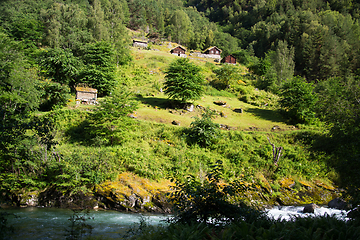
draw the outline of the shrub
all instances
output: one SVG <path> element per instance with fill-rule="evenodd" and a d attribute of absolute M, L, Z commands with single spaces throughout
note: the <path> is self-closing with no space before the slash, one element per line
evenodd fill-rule
<path fill-rule="evenodd" d="M 216 226 L 227 224 L 232 222 L 253 220 L 261 216 L 261 213 L 248 207 L 242 202 L 235 204 L 230 203 L 229 198 L 234 196 L 238 193 L 246 190 L 245 185 L 238 181 L 236 181 L 226 184 L 222 181 L 223 167 L 221 161 L 217 161 L 217 163 L 211 166 L 211 170 L 202 180 L 198 180 L 193 176 L 189 176 L 185 182 L 176 181 L 175 184 L 174 191 L 170 194 L 170 198 L 174 204 L 176 215 L 168 221 L 175 223 L 184 223 L 188 224 L 200 222 Z"/>
<path fill-rule="evenodd" d="M 197 143 L 202 146 L 205 147 L 210 146 L 216 142 L 219 137 L 220 133 L 219 130 L 219 126 L 218 124 L 213 122 L 212 119 L 216 114 L 214 111 L 210 110 L 210 108 L 206 108 L 204 113 L 201 114 L 202 118 L 195 117 L 195 121 L 193 121 L 190 125 L 190 131 L 188 135 L 190 139 L 191 142 Z"/>
<path fill-rule="evenodd" d="M 313 93 L 314 88 L 312 84 L 306 82 L 306 80 L 300 77 L 294 77 L 292 80 L 285 82 L 282 87 L 280 96 L 281 98 L 280 103 L 281 107 L 285 110 L 285 112 L 291 120 L 299 122 L 304 122 L 306 123 L 315 118 L 315 114 L 314 110 L 316 102 L 317 102 L 317 98 L 314 92 Z"/>

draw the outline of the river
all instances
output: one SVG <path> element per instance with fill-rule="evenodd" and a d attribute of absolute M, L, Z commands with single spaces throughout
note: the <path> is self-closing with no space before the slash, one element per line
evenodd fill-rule
<path fill-rule="evenodd" d="M 5 209 L 0 209 L 0 212 L 7 212 L 15 215 L 16 217 L 12 216 L 8 217 L 8 224 L 14 227 L 15 231 L 8 239 L 14 240 L 27 239 L 31 240 L 64 239 L 68 234 L 68 230 L 70 230 L 71 223 L 69 219 L 73 214 L 73 211 L 67 209 L 27 207 L 29 208 Z M 125 234 L 130 227 L 133 227 L 140 222 L 141 216 L 150 224 L 154 225 L 159 224 L 164 224 L 163 219 L 164 221 L 167 217 L 163 215 L 145 214 L 124 213 L 108 210 L 99 211 L 91 210 L 89 213 L 85 214 L 86 219 L 85 223 L 90 225 L 93 227 L 91 236 L 100 236 L 106 239 L 116 239 Z"/>
<path fill-rule="evenodd" d="M 15 230 L 13 234 L 4 239 L 15 240 L 26 239 L 33 240 L 64 239 L 70 229 L 71 222 L 68 219 L 74 214 L 70 209 L 47 208 L 40 208 L 30 207 L 28 208 L 18 208 L 0 209 L 0 212 L 7 212 L 15 215 L 17 217 L 9 217 L 8 224 L 13 226 Z M 168 217 L 163 215 L 145 214 L 123 213 L 115 211 L 105 210 L 92 210 L 84 216 L 88 219 L 85 222 L 93 227 L 91 236 L 103 237 L 101 239 L 115 239 L 125 235 L 129 228 L 134 227 L 139 224 L 142 215 L 149 224 L 155 225 L 162 224 L 167 224 L 163 221 Z M 328 214 L 346 220 L 346 212 L 344 211 L 322 207 L 315 210 L 315 214 L 306 214 L 302 213 L 303 207 L 296 207 L 289 206 L 285 207 L 277 207 L 267 210 L 269 216 L 279 219 L 289 220 L 293 216 L 298 216 L 303 217 Z"/>

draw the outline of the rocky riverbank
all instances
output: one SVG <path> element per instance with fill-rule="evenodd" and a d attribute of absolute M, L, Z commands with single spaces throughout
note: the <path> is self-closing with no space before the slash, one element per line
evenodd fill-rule
<path fill-rule="evenodd" d="M 96 186 L 90 191 L 73 194 L 52 188 L 47 189 L 43 191 L 24 192 L 16 196 L 15 200 L 2 201 L 10 205 L 27 206 L 58 207 L 65 208 L 79 207 L 82 208 L 98 208 L 132 212 L 171 213 L 171 206 L 167 200 L 167 195 L 169 192 L 172 183 L 168 180 L 154 181 L 139 177 L 131 173 L 126 172 L 119 175 L 115 181 L 108 181 Z M 320 205 L 325 205 L 333 199 L 341 196 L 341 192 L 335 187 L 320 181 L 307 182 L 303 181 L 297 181 L 291 178 L 283 178 L 275 184 L 270 184 L 264 177 L 260 177 L 258 183 L 247 183 L 247 190 L 241 193 L 237 198 L 254 207 L 261 208 L 268 206 L 281 205 L 304 205 L 314 203 Z"/>

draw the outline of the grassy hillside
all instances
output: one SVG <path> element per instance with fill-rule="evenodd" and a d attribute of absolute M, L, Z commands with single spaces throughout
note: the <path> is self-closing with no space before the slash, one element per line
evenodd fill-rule
<path fill-rule="evenodd" d="M 169 43 L 164 43 L 165 46 L 152 45 L 150 50 L 145 50 L 133 49 L 132 54 L 134 58 L 134 62 L 131 66 L 119 71 L 119 81 L 125 83 L 137 96 L 138 100 L 142 103 L 137 111 L 137 115 L 139 119 L 148 120 L 164 123 L 170 123 L 174 120 L 180 121 L 182 126 L 188 126 L 194 120 L 190 118 L 199 114 L 199 112 L 177 111 L 173 111 L 169 112 L 171 105 L 166 95 L 161 92 L 162 86 L 164 79 L 164 71 L 170 62 L 178 58 L 178 57 L 170 54 L 170 49 L 177 45 Z M 265 130 L 270 130 L 273 126 L 278 126 L 282 129 L 287 129 L 293 126 L 286 126 L 285 121 L 277 111 L 269 107 L 259 107 L 239 100 L 242 94 L 225 91 L 219 91 L 211 87 L 209 83 L 214 77 L 211 68 L 218 66 L 212 59 L 198 58 L 194 59 L 190 56 L 191 61 L 202 68 L 202 73 L 207 81 L 206 91 L 206 95 L 199 100 L 194 102 L 194 106 L 208 107 L 223 113 L 223 117 L 219 117 L 214 121 L 241 130 L 249 129 L 249 127 Z M 255 91 L 249 83 L 249 87 L 242 80 L 247 78 L 239 79 L 235 87 L 241 87 L 249 91 L 253 91 L 253 98 L 260 98 L 266 93 L 263 91 Z M 238 70 L 245 76 L 248 72 L 245 67 L 238 65 Z M 216 101 L 226 101 L 226 106 L 219 106 L 214 103 Z M 267 101 L 273 101 L 270 99 L 263 99 L 263 105 L 266 105 Z M 243 109 L 243 113 L 238 113 L 234 111 L 236 109 Z"/>
<path fill-rule="evenodd" d="M 288 125 L 276 107 L 277 96 L 254 89 L 251 85 L 251 79 L 244 74 L 241 81 L 236 80 L 228 91 L 219 91 L 206 84 L 206 96 L 194 102 L 194 106 L 209 107 L 218 112 L 215 122 L 223 125 L 219 141 L 210 147 L 204 148 L 190 142 L 187 136 L 187 130 L 195 116 L 200 116 L 202 109 L 195 107 L 193 112 L 182 109 L 174 108 L 169 99 L 161 91 L 165 69 L 176 57 L 168 52 L 169 48 L 163 46 L 158 50 L 132 50 L 134 60 L 132 64 L 118 69 L 118 83 L 134 93 L 134 98 L 138 103 L 138 108 L 134 114 L 135 118 L 126 117 L 101 126 L 100 129 L 92 119 L 96 106 L 77 106 L 72 102 L 66 108 L 51 112 L 58 125 L 57 139 L 60 143 L 56 149 L 63 157 L 63 161 L 70 166 L 67 175 L 82 179 L 77 183 L 70 176 L 66 185 L 59 180 L 59 188 L 68 185 L 85 186 L 93 183 L 98 184 L 110 180 L 115 182 L 106 183 L 107 193 L 115 192 L 118 199 L 144 187 L 135 183 L 120 188 L 115 186 L 122 185 L 121 173 L 130 172 L 140 177 L 158 181 L 173 178 L 183 179 L 188 175 L 193 175 L 201 179 L 212 164 L 219 160 L 223 162 L 225 172 L 223 176 L 226 181 L 241 179 L 249 183 L 249 191 L 241 198 L 253 205 L 279 203 L 284 204 L 325 203 L 338 194 L 335 188 L 338 174 L 330 167 L 331 157 L 326 154 L 327 147 L 326 140 L 323 136 L 325 130 L 320 126 Z M 213 77 L 211 69 L 218 64 L 205 61 L 191 60 L 202 67 L 202 72 L 208 83 Z M 274 163 L 272 146 L 270 142 L 277 147 L 283 147 L 283 152 L 277 164 Z M 225 106 L 220 106 L 214 103 L 219 100 L 227 102 Z M 171 125 L 174 120 L 180 121 L 180 126 Z M 242 114 L 233 110 L 243 108 Z M 249 104 L 239 99 L 248 99 Z M 246 69 L 238 65 L 239 69 Z"/>

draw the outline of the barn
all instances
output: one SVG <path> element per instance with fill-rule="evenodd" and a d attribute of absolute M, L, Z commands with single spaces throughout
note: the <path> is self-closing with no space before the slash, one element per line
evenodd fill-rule
<path fill-rule="evenodd" d="M 178 46 L 174 48 L 170 51 L 172 55 L 173 54 L 179 56 L 187 57 L 186 56 L 186 50 L 185 48 L 181 46 Z"/>
<path fill-rule="evenodd" d="M 88 87 L 80 87 L 80 86 L 75 88 L 76 90 L 76 101 L 77 103 L 90 104 L 96 104 L 97 102 L 97 89 L 92 88 Z"/>
<path fill-rule="evenodd" d="M 222 51 L 222 50 L 218 48 L 215 46 L 207 48 L 204 52 L 204 54 L 215 55 L 221 56 L 220 55 Z"/>
<path fill-rule="evenodd" d="M 225 57 L 221 60 L 221 63 L 223 63 L 236 64 L 236 59 L 233 55 L 229 55 Z"/>
<path fill-rule="evenodd" d="M 222 51 L 222 50 L 215 46 L 211 47 L 210 47 L 206 49 L 203 53 L 205 57 L 210 58 L 214 58 L 216 62 L 217 61 L 220 61 L 221 57 L 220 55 Z"/>
<path fill-rule="evenodd" d="M 147 41 L 133 39 L 133 47 L 147 48 L 148 46 L 148 45 Z"/>

